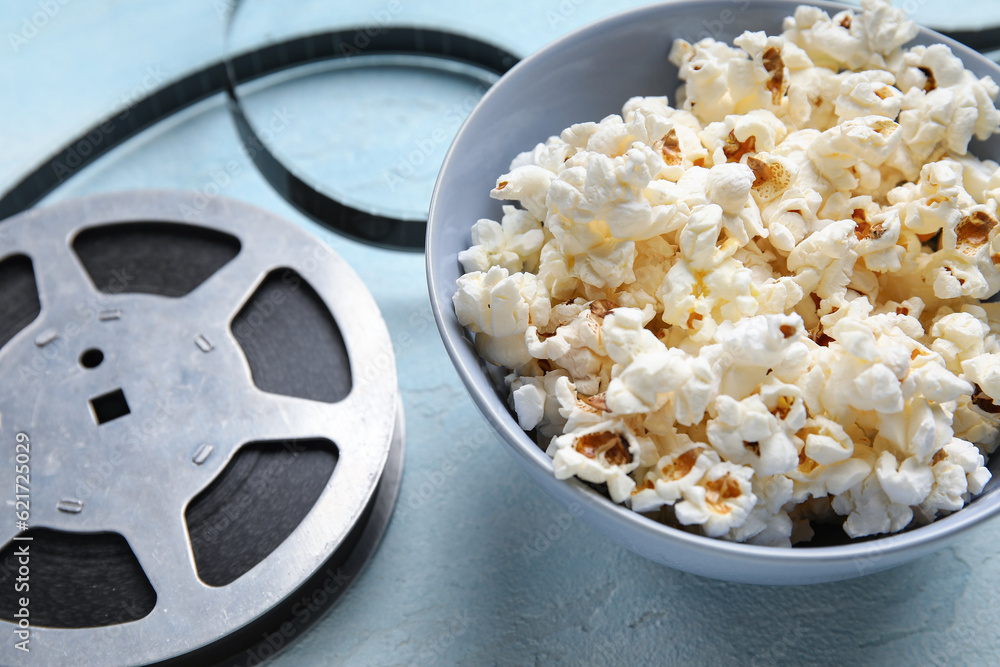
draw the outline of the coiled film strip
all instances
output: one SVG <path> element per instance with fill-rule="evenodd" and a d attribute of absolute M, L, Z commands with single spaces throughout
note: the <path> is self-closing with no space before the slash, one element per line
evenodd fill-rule
<path fill-rule="evenodd" d="M 502 48 L 469 36 L 436 29 L 404 26 L 384 26 L 372 35 L 360 29 L 344 29 L 296 37 L 226 58 L 170 84 L 83 132 L 79 137 L 31 172 L 0 198 L 0 220 L 32 207 L 67 180 L 115 147 L 167 117 L 217 93 L 227 92 L 230 110 L 244 146 L 265 179 L 282 197 L 319 224 L 357 240 L 397 250 L 422 250 L 426 231 L 426 220 L 397 218 L 345 204 L 321 185 L 314 184 L 281 160 L 263 139 L 246 111 L 238 90 L 244 84 L 287 69 L 318 62 L 375 55 L 430 56 L 466 64 L 500 75 L 518 62 L 517 57 Z M 357 35 L 365 34 L 364 49 L 358 47 Z"/>

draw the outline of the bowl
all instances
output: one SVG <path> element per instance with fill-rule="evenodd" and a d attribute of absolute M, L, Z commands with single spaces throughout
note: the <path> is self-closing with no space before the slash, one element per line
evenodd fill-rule
<path fill-rule="evenodd" d="M 446 348 L 471 396 L 525 472 L 571 512 L 613 540 L 647 558 L 690 573 L 737 582 L 768 584 L 802 584 L 841 580 L 890 568 L 940 549 L 961 532 L 1000 512 L 1000 491 L 997 476 L 1000 452 L 990 466 L 995 476 L 983 493 L 961 510 L 928 525 L 892 535 L 831 546 L 778 548 L 733 543 L 692 534 L 658 523 L 613 502 L 578 480 L 557 481 L 551 460 L 519 426 L 506 405 L 506 391 L 474 349 L 469 333 L 458 322 L 452 306 L 455 284 L 462 271 L 456 255 L 471 244 L 470 228 L 479 218 L 501 219 L 500 202 L 490 199 L 489 192 L 515 156 L 574 123 L 600 119 L 619 110 L 629 97 L 667 95 L 672 104 L 678 83 L 677 69 L 666 59 L 675 37 L 693 42 L 706 36 L 729 42 L 746 29 L 780 33 L 782 17 L 791 15 L 799 2 L 772 0 L 685 0 L 644 7 L 604 19 L 565 36 L 522 61 L 491 88 L 465 122 L 446 157 L 432 198 L 426 247 L 426 257 L 431 304 Z M 989 75 L 1000 82 L 1000 67 L 966 47 L 933 31 L 922 29 L 912 44 L 945 43 L 978 76 Z M 985 142 L 972 141 L 969 151 L 983 158 L 1000 158 L 1000 134 Z M 832 14 L 848 7 L 822 1 L 815 4 Z"/>

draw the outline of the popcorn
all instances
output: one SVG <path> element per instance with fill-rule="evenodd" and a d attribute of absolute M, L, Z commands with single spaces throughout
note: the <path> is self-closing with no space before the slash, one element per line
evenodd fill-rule
<path fill-rule="evenodd" d="M 962 372 L 965 362 L 985 353 L 984 338 L 990 331 L 989 324 L 971 313 L 961 312 L 957 313 L 942 313 L 935 321 L 931 328 L 931 335 L 935 339 L 931 346 L 933 350 L 942 356 L 950 370 L 954 372 Z"/>
<path fill-rule="evenodd" d="M 647 475 L 643 488 L 632 492 L 631 507 L 637 511 L 650 511 L 669 503 L 674 503 L 684 497 L 685 492 L 690 492 L 704 477 L 709 470 L 722 461 L 717 453 L 689 440 L 683 445 L 681 450 L 674 454 L 662 457 L 657 463 L 652 475 Z"/>
<path fill-rule="evenodd" d="M 554 308 L 552 318 L 556 320 L 556 330 L 542 334 L 537 326 L 529 326 L 524 337 L 528 352 L 535 359 L 551 361 L 554 365 L 568 372 L 573 381 L 579 385 L 581 390 L 596 393 L 605 364 L 602 358 L 604 351 L 601 340 L 601 316 L 595 314 L 611 303 L 594 302 L 589 305 L 567 304 Z"/>
<path fill-rule="evenodd" d="M 982 492 L 986 484 L 991 478 L 991 472 L 984 466 L 985 461 L 983 456 L 970 443 L 956 438 L 942 449 L 944 456 L 939 458 L 935 463 L 935 467 L 943 462 L 959 466 L 966 474 L 969 494 L 977 494 Z"/>
<path fill-rule="evenodd" d="M 609 419 L 609 410 L 602 393 L 591 396 L 585 396 L 578 392 L 578 388 L 564 376 L 557 376 L 554 380 L 550 394 L 554 396 L 559 419 L 550 418 L 550 423 L 562 423 L 566 432 L 573 432 Z M 545 373 L 547 378 L 552 373 Z"/>
<path fill-rule="evenodd" d="M 762 215 L 769 232 L 769 241 L 776 250 L 786 254 L 805 238 L 817 222 L 817 213 L 822 201 L 822 196 L 814 189 L 803 190 L 795 185 L 785 190 L 778 200 L 774 201 L 762 209 Z M 754 162 L 748 160 L 748 165 L 754 168 Z M 758 159 L 764 160 L 758 153 Z M 758 178 L 767 178 L 767 176 L 758 176 Z"/>
<path fill-rule="evenodd" d="M 473 331 L 491 336 L 505 337 L 524 333 L 530 323 L 546 324 L 551 311 L 551 305 L 544 287 L 532 273 L 509 273 L 507 269 L 492 266 L 487 272 L 475 271 L 460 278 L 454 301 L 459 322 Z"/>
<path fill-rule="evenodd" d="M 863 0 L 861 4 L 864 10 L 860 15 L 848 10 L 838 13 L 831 18 L 827 13 L 815 7 L 801 6 L 797 8 L 793 17 L 786 18 L 783 26 L 785 39 L 803 48 L 816 65 L 830 68 L 858 70 L 884 66 L 901 46 L 915 37 L 918 31 L 916 24 L 905 19 L 905 12 L 878 0 Z"/>
<path fill-rule="evenodd" d="M 1000 255 L 995 251 L 1000 250 L 1000 241 L 997 237 L 997 220 L 981 205 L 975 205 L 953 226 L 943 227 L 938 255 L 942 256 L 941 262 L 947 273 L 939 274 L 939 279 L 953 280 L 958 283 L 957 290 L 959 294 L 980 298 L 987 298 L 1000 290 L 1000 273 L 994 260 L 1000 261 Z M 935 295 L 946 299 L 955 290 L 946 288 L 939 293 L 937 279 L 935 285 Z"/>
<path fill-rule="evenodd" d="M 959 400 L 959 404 L 953 415 L 953 429 L 955 437 L 972 442 L 984 454 L 990 454 L 995 451 L 1000 437 L 1000 416 L 991 413 L 974 404 L 971 398 L 963 395 Z M 978 401 L 991 410 L 1000 411 L 995 408 L 991 399 L 978 392 Z"/>
<path fill-rule="evenodd" d="M 881 413 L 890 414 L 902 411 L 904 407 L 904 403 L 901 386 L 893 371 L 883 364 L 877 363 L 870 366 L 855 377 L 850 386 L 853 391 L 853 396 L 849 404 L 856 409 L 873 409 Z"/>
<path fill-rule="evenodd" d="M 838 294 L 843 294 L 849 282 L 857 256 L 856 248 L 858 243 L 854 222 L 845 220 L 832 223 L 807 237 L 792 250 L 787 259 L 787 267 L 793 274 L 804 293 L 815 293 L 823 300 Z"/>
<path fill-rule="evenodd" d="M 782 98 L 788 87 L 789 73 L 782 56 L 784 41 L 781 37 L 768 37 L 762 32 L 746 32 L 734 40 L 734 44 L 740 47 L 749 54 L 752 60 L 733 59 L 730 63 L 730 96 L 740 101 L 736 108 L 760 109 L 765 108 L 780 108 Z"/>
<path fill-rule="evenodd" d="M 632 414 L 650 412 L 662 407 L 661 401 L 668 393 L 678 390 L 691 377 L 690 358 L 683 351 L 675 349 L 662 349 L 651 352 L 647 352 L 636 356 L 630 364 L 616 376 L 611 379 L 606 394 L 606 400 L 609 407 L 614 414 Z"/>
<path fill-rule="evenodd" d="M 770 375 L 784 381 L 794 381 L 802 373 L 809 362 L 809 349 L 802 339 L 804 332 L 801 318 L 796 315 L 776 315 L 772 314 L 745 318 L 734 324 L 727 321 L 720 326 L 715 338 L 720 345 L 721 354 L 717 364 L 721 377 L 720 389 L 726 394 L 740 399 L 748 395 Z"/>
<path fill-rule="evenodd" d="M 638 467 L 642 448 L 653 446 L 646 438 L 644 443 L 620 422 L 610 420 L 590 426 L 579 431 L 554 438 L 547 453 L 553 458 L 555 474 L 558 479 L 565 479 L 574 476 L 589 482 L 606 484 L 610 495 L 615 502 L 624 502 L 635 487 L 635 483 L 627 474 Z"/>
<path fill-rule="evenodd" d="M 557 174 L 562 165 L 574 152 L 574 147 L 558 137 L 551 137 L 544 143 L 540 143 L 531 151 L 527 151 L 520 154 L 513 160 L 511 166 L 512 170 L 522 166 L 533 165 L 542 167 Z"/>
<path fill-rule="evenodd" d="M 749 198 L 751 188 L 756 179 L 754 172 L 749 167 L 739 164 L 724 164 L 710 168 L 707 180 L 707 194 L 712 201 L 723 209 L 723 228 L 742 245 L 747 244 L 751 238 L 768 236 L 755 201 Z"/>
<path fill-rule="evenodd" d="M 699 281 L 700 270 L 683 260 L 678 260 L 667 274 L 657 295 L 664 308 L 662 318 L 666 323 L 694 330 L 699 340 L 709 340 L 714 333 L 719 321 L 725 319 L 729 314 L 750 315 L 756 311 L 757 305 L 753 299 L 750 272 L 735 260 L 728 259 Z"/>
<path fill-rule="evenodd" d="M 893 86 L 895 79 L 892 73 L 881 70 L 869 70 L 847 75 L 840 81 L 840 93 L 835 102 L 835 112 L 842 122 L 860 117 L 874 115 L 883 116 L 894 121 L 900 112 L 903 101 L 903 94 Z"/>
<path fill-rule="evenodd" d="M 790 71 L 790 82 L 787 94 L 788 105 L 785 111 L 786 121 L 800 130 L 826 128 L 837 122 L 835 102 L 839 95 L 843 76 L 836 71 L 823 67 L 810 66 L 802 69 Z"/>
<path fill-rule="evenodd" d="M 928 520 L 932 520 L 941 511 L 951 512 L 962 508 L 970 495 L 980 493 L 991 478 L 991 473 L 985 468 L 983 455 L 969 442 L 956 438 L 943 448 L 936 454 L 931 469 L 933 476 L 933 485 L 928 495 L 921 503 L 919 508 Z"/>
<path fill-rule="evenodd" d="M 674 506 L 677 519 L 682 525 L 700 525 L 707 536 L 718 537 L 732 529 L 740 527 L 747 519 L 758 499 L 751 489 L 749 481 L 754 472 L 749 468 L 726 462 L 722 462 L 712 466 L 699 483 L 684 492 L 683 499 Z"/>
<path fill-rule="evenodd" d="M 678 97 L 686 111 L 695 111 L 708 121 L 719 120 L 727 114 L 735 112 L 736 104 L 729 93 L 730 77 L 729 63 L 734 61 L 739 62 L 748 60 L 746 52 L 709 38 L 705 38 L 693 45 L 683 40 L 676 40 L 669 55 L 670 62 L 679 68 L 680 78 L 687 83 L 678 92 Z"/>
<path fill-rule="evenodd" d="M 808 420 L 803 429 L 805 440 L 803 452 L 807 458 L 821 465 L 829 465 L 850 459 L 854 451 L 854 442 L 839 423 L 825 417 L 818 416 Z"/>
<path fill-rule="evenodd" d="M 793 470 L 798 465 L 798 453 L 795 444 L 779 419 L 770 412 L 758 395 L 752 395 L 739 402 L 727 395 L 720 395 L 716 400 L 714 410 L 718 416 L 708 421 L 707 434 L 710 444 L 729 461 L 751 466 L 757 475 L 768 476 Z"/>
<path fill-rule="evenodd" d="M 642 312 L 633 308 L 614 309 L 605 316 L 602 329 L 604 345 L 608 355 L 616 364 L 627 365 L 634 359 L 643 354 L 657 351 L 663 346 L 655 335 L 644 327 L 645 323 Z"/>
<path fill-rule="evenodd" d="M 869 477 L 874 467 L 874 455 L 869 447 L 856 446 L 854 453 L 850 458 L 827 464 L 821 464 L 800 452 L 800 462 L 796 469 L 785 475 L 793 481 L 793 502 L 800 503 L 812 498 L 826 498 L 830 496 L 838 496 L 853 489 L 857 489 L 862 482 Z"/>
<path fill-rule="evenodd" d="M 839 514 L 848 516 L 844 524 L 844 531 L 851 537 L 860 537 L 882 533 L 897 532 L 909 525 L 913 518 L 913 512 L 910 506 L 892 502 L 883 489 L 877 476 L 874 472 L 861 483 L 834 497 L 833 509 Z"/>
<path fill-rule="evenodd" d="M 763 546 L 790 547 L 793 528 L 792 519 L 784 508 L 791 501 L 794 487 L 792 480 L 782 475 L 775 475 L 764 480 L 756 475 L 751 481 L 751 488 L 759 500 L 743 525 L 733 528 L 725 535 L 724 539 Z"/>
<path fill-rule="evenodd" d="M 533 360 L 524 343 L 523 335 L 499 336 L 492 336 L 484 334 L 478 334 L 475 339 L 475 348 L 480 356 L 496 365 L 511 369 L 524 367 Z"/>
<path fill-rule="evenodd" d="M 987 204 L 987 190 L 991 189 L 991 179 L 1000 167 L 997 163 L 991 160 L 980 161 L 977 157 L 967 156 L 952 156 L 952 159 L 959 163 L 963 169 L 963 188 L 974 200 L 978 204 Z"/>
<path fill-rule="evenodd" d="M 891 502 L 901 505 L 916 505 L 922 502 L 930 492 L 934 482 L 934 475 L 929 466 L 924 465 L 914 457 L 909 457 L 900 463 L 890 451 L 883 451 L 879 457 L 875 470 L 876 476 L 886 496 Z"/>
<path fill-rule="evenodd" d="M 686 375 L 685 382 L 668 395 L 665 402 L 647 421 L 647 426 L 658 417 L 668 422 L 688 426 L 695 425 L 702 421 L 709 404 L 715 393 L 718 380 L 713 368 L 713 348 L 708 347 L 696 358 L 687 359 L 689 374 Z"/>
<path fill-rule="evenodd" d="M 746 206 L 755 178 L 754 172 L 750 168 L 740 164 L 721 164 L 710 169 L 708 175 L 706 186 L 706 193 L 709 199 L 723 209 L 724 213 L 734 215 L 741 213 Z M 749 240 L 741 238 L 743 245 Z"/>
<path fill-rule="evenodd" d="M 820 174 L 827 179 L 834 189 L 842 191 L 852 191 L 861 183 L 856 175 L 858 165 L 881 166 L 899 145 L 902 137 L 897 123 L 882 116 L 870 115 L 850 119 L 820 134 L 816 141 L 809 147 L 808 154 Z"/>
<path fill-rule="evenodd" d="M 719 165 L 729 162 L 743 162 L 745 158 L 758 151 L 773 151 L 787 134 L 787 128 L 771 111 L 757 109 L 741 115 L 727 115 L 723 121 L 711 123 L 700 133 L 700 138 L 705 147 L 711 151 L 713 163 Z"/>
<path fill-rule="evenodd" d="M 759 506 L 754 508 L 747 520 L 740 528 L 732 529 L 722 538 L 735 541 L 744 542 L 758 546 L 781 547 L 792 547 L 791 535 L 793 531 L 793 521 L 786 512 L 771 514 L 764 512 Z"/>
<path fill-rule="evenodd" d="M 601 485 L 613 502 L 705 536 L 782 548 L 813 537 L 812 523 L 839 523 L 850 538 L 896 532 L 963 508 L 991 479 L 984 459 L 1000 444 L 1000 305 L 978 301 L 1000 291 L 1000 167 L 965 153 L 973 136 L 983 140 L 1000 131 L 996 82 L 973 75 L 945 45 L 904 47 L 918 28 L 885 0 L 862 0 L 861 9 L 829 13 L 800 6 L 777 35 L 746 31 L 730 45 L 708 38 L 693 44 L 676 39 L 669 56 L 683 80 L 673 108 L 666 97 L 631 97 L 619 114 L 572 126 L 516 157 L 490 196 L 505 202 L 500 219 L 476 221 L 454 299 L 458 321 L 468 328 L 482 357 L 506 368 L 511 411 L 552 458 L 555 475 Z"/>
<path fill-rule="evenodd" d="M 472 233 L 473 246 L 467 250 L 460 252 L 458 258 L 467 273 L 478 271 L 485 272 L 495 265 L 514 273 L 524 270 L 531 271 L 538 266 L 539 254 L 545 239 L 545 235 L 540 222 L 528 213 L 510 206 L 505 206 L 502 224 L 486 219 L 480 220 L 473 226 Z"/>
<path fill-rule="evenodd" d="M 957 376 L 945 368 L 943 364 L 933 361 L 926 361 L 920 364 L 920 359 L 927 359 L 927 356 L 918 356 L 911 365 L 911 369 L 903 385 L 904 393 L 920 396 L 939 404 L 948 403 L 958 400 L 960 396 L 972 394 L 973 388 L 969 382 Z M 966 378 L 974 379 L 976 377 L 968 370 L 963 370 Z"/>
<path fill-rule="evenodd" d="M 859 239 L 857 250 L 859 256 L 870 271 L 878 273 L 888 273 L 902 270 L 902 258 L 906 250 L 898 244 L 903 227 L 897 210 L 891 209 L 870 214 L 865 210 L 877 208 L 870 197 L 855 197 L 848 201 L 848 207 L 852 209 L 851 216 L 855 223 L 855 236 Z"/>
<path fill-rule="evenodd" d="M 544 219 L 546 215 L 545 200 L 549 186 L 555 177 L 554 173 L 543 167 L 527 164 L 515 168 L 509 173 L 498 179 L 496 187 L 490 192 L 490 196 L 496 199 L 520 201 L 526 210 L 538 219 Z"/>
<path fill-rule="evenodd" d="M 634 282 L 635 276 L 632 269 L 635 259 L 635 245 L 634 241 L 620 242 L 608 241 L 585 254 L 576 256 L 572 274 L 579 278 L 585 284 L 600 288 L 616 288 L 626 283 Z"/>
<path fill-rule="evenodd" d="M 550 437 L 562 431 L 568 424 L 567 420 L 561 413 L 562 392 L 569 392 L 575 397 L 575 389 L 563 371 L 555 370 L 540 376 L 519 376 L 513 374 L 507 378 L 511 392 L 511 401 L 520 426 L 527 430 L 538 428 L 540 432 L 546 434 Z"/>
<path fill-rule="evenodd" d="M 529 383 L 521 383 L 520 387 L 512 390 L 512 396 L 519 425 L 526 430 L 534 429 L 543 419 L 546 394 L 537 384 Z"/>
<path fill-rule="evenodd" d="M 970 392 L 963 393 L 973 393 L 973 403 L 987 412 L 992 412 L 993 406 L 989 404 L 994 401 L 1000 406 L 1000 355 L 993 353 L 984 353 L 961 361 L 962 374 L 965 379 L 973 383 L 977 389 L 976 393 Z M 979 347 L 974 345 L 973 350 Z M 985 393 L 985 397 L 980 395 Z"/>
<path fill-rule="evenodd" d="M 669 266 L 678 251 L 661 236 L 636 244 L 636 259 L 632 266 L 635 279 L 629 286 L 628 291 L 619 292 L 619 301 L 622 306 L 656 310 L 659 304 L 655 294 L 662 284 Z"/>
<path fill-rule="evenodd" d="M 997 132 L 1000 122 L 1000 112 L 993 106 L 1000 89 L 990 77 L 976 78 L 944 44 L 928 46 L 915 46 L 903 55 L 901 68 L 897 76 L 904 96 L 900 118 L 905 144 L 920 159 L 925 159 L 942 147 L 959 154 L 966 152 L 970 140 L 974 136 L 982 140 Z"/>

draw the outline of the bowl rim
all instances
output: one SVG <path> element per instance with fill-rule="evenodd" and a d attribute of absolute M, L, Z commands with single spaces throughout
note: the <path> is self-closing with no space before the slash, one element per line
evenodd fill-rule
<path fill-rule="evenodd" d="M 437 275 L 442 258 L 437 255 L 441 225 L 435 223 L 444 207 L 441 201 L 443 178 L 455 160 L 457 146 L 469 131 L 471 120 L 503 94 L 504 88 L 537 63 L 593 33 L 614 30 L 648 15 L 660 16 L 663 12 L 691 7 L 701 12 L 711 8 L 732 9 L 736 0 L 667 0 L 610 15 L 573 30 L 524 58 L 490 88 L 462 124 L 446 155 L 433 191 L 428 220 L 425 263 L 432 312 L 447 353 L 474 402 L 520 463 L 543 471 L 559 484 L 545 485 L 545 489 L 565 504 L 583 506 L 664 546 L 678 543 L 697 551 L 711 551 L 758 563 L 804 565 L 879 559 L 919 548 L 930 549 L 995 516 L 1000 510 L 1000 488 L 979 496 L 960 510 L 927 524 L 900 533 L 882 534 L 840 545 L 809 547 L 779 548 L 734 542 L 695 534 L 660 523 L 611 500 L 575 478 L 560 480 L 555 479 L 552 461 L 518 424 L 479 366 L 481 359 L 471 350 L 465 329 L 455 320 L 452 299 L 455 285 L 446 285 Z M 916 38 L 946 44 L 968 69 L 970 62 L 988 70 L 995 81 L 1000 82 L 1000 65 L 957 41 L 920 25 Z M 780 9 L 790 16 L 799 5 L 816 6 L 831 14 L 845 10 L 859 11 L 859 7 L 823 0 L 754 0 L 755 9 Z M 488 389 L 476 382 L 474 375 L 484 376 Z"/>

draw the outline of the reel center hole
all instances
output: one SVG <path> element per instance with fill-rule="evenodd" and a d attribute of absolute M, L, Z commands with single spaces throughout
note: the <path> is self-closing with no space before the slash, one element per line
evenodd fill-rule
<path fill-rule="evenodd" d="M 98 367 L 104 361 L 104 355 L 102 351 L 95 348 L 91 348 L 82 353 L 80 359 L 80 363 L 84 368 L 91 369 Z"/>

